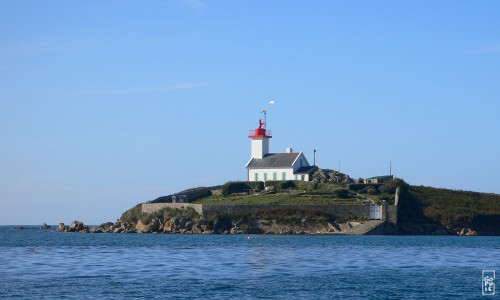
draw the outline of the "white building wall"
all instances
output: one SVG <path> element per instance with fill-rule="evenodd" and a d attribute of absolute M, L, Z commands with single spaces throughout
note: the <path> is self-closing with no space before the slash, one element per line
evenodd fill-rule
<path fill-rule="evenodd" d="M 264 181 L 264 173 L 267 173 L 267 181 L 272 181 L 273 179 L 273 173 L 276 172 L 276 180 L 281 181 L 279 180 L 283 180 L 282 178 L 282 174 L 284 171 L 286 176 L 285 180 L 295 180 L 295 177 L 293 173 L 293 169 L 291 167 L 289 168 L 280 168 L 274 169 L 270 168 L 262 169 L 250 169 L 248 173 L 249 173 L 249 176 L 248 181 L 255 181 L 255 174 L 258 173 L 258 180 L 256 181 Z M 300 180 L 300 176 L 298 176 L 297 180 Z"/>
<path fill-rule="evenodd" d="M 310 166 L 304 154 L 301 152 L 299 156 L 296 159 L 293 165 L 293 171 L 295 171 L 301 167 L 306 166 Z M 302 161 L 302 166 L 300 163 L 301 159 Z"/>
<path fill-rule="evenodd" d="M 251 141 L 251 157 L 259 159 L 262 159 L 264 155 L 265 155 L 269 153 L 269 138 L 252 138 Z"/>

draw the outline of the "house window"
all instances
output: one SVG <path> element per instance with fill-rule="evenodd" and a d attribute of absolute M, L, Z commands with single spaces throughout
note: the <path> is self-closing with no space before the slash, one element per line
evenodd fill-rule
<path fill-rule="evenodd" d="M 273 180 L 276 181 L 277 179 L 277 172 L 273 172 Z"/>
<path fill-rule="evenodd" d="M 286 180 L 286 172 L 282 172 L 282 180 Z"/>
<path fill-rule="evenodd" d="M 305 175 L 301 175 L 301 180 L 304 181 L 305 181 Z"/>
<path fill-rule="evenodd" d="M 267 173 L 264 173 L 264 181 L 267 181 Z"/>
<path fill-rule="evenodd" d="M 258 173 L 255 173 L 254 176 L 254 181 L 258 181 Z"/>
<path fill-rule="evenodd" d="M 296 176 L 295 174 L 294 179 L 297 180 L 297 175 Z"/>

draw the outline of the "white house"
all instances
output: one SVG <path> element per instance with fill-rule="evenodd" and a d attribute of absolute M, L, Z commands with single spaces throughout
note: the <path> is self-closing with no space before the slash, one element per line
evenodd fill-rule
<path fill-rule="evenodd" d="M 251 140 L 251 157 L 246 166 L 248 173 L 248 181 L 288 180 L 295 180 L 310 181 L 312 175 L 317 168 L 316 166 L 311 166 L 302 152 L 293 152 L 292 148 L 287 148 L 285 153 L 269 153 L 269 139 L 272 138 L 272 133 L 264 127 L 266 125 L 259 120 L 259 128 L 250 131 L 249 137 Z"/>

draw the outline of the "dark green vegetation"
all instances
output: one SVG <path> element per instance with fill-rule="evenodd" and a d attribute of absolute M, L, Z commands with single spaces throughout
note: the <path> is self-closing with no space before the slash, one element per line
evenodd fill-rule
<path fill-rule="evenodd" d="M 264 183 L 262 182 L 229 182 L 223 185 L 219 195 L 214 194 L 203 198 L 199 198 L 191 203 L 204 204 L 298 204 L 357 204 L 361 204 L 359 197 L 341 184 L 294 181 L 268 181 Z"/>
<path fill-rule="evenodd" d="M 173 217 L 181 218 L 187 216 L 193 219 L 200 217 L 198 213 L 191 208 L 183 209 L 177 209 L 165 208 L 156 212 L 148 214 L 149 213 L 142 213 L 142 204 L 139 204 L 134 207 L 130 209 L 123 213 L 121 217 L 121 221 L 125 223 L 129 223 L 134 225 L 140 220 L 142 224 L 148 224 L 152 219 L 156 218 L 169 219 Z"/>
<path fill-rule="evenodd" d="M 395 180 L 388 181 L 382 184 L 367 184 L 359 183 L 349 184 L 348 187 L 350 191 L 358 193 L 363 196 L 367 198 L 372 199 L 376 204 L 380 204 L 382 200 L 386 200 L 388 205 L 394 205 L 394 201 L 396 189 L 400 187 L 403 189 L 408 187 L 408 184 L 401 179 L 393 179 Z"/>
<path fill-rule="evenodd" d="M 500 195 L 496 194 L 482 193 L 467 191 L 460 191 L 420 186 L 406 186 L 401 192 L 399 204 L 400 222 L 404 222 L 416 224 L 438 224 L 448 229 L 469 228 L 481 234 L 500 234 Z"/>

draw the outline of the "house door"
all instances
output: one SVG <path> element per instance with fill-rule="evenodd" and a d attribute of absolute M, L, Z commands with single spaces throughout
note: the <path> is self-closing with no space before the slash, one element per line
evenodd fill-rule
<path fill-rule="evenodd" d="M 375 205 L 371 205 L 373 206 L 370 206 L 370 219 L 374 220 L 375 219 L 382 219 L 382 206 Z"/>

